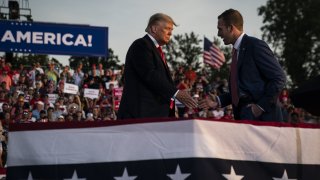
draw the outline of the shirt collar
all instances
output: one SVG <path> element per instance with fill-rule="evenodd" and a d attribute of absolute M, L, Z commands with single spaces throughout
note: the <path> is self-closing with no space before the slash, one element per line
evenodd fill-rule
<path fill-rule="evenodd" d="M 233 46 L 233 48 L 234 48 L 238 51 L 239 50 L 242 39 L 245 33 L 242 33 L 238 38 Z"/>
<path fill-rule="evenodd" d="M 157 49 L 159 46 L 160 46 L 153 36 L 152 37 L 149 33 L 147 34 L 153 42 Z"/>

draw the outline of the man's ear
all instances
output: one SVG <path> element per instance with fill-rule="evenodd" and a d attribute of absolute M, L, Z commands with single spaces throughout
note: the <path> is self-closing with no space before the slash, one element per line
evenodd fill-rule
<path fill-rule="evenodd" d="M 151 26 L 151 31 L 152 33 L 156 33 L 156 26 Z"/>

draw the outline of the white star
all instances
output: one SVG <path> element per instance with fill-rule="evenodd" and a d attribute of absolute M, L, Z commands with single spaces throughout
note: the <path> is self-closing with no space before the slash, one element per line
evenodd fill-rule
<path fill-rule="evenodd" d="M 173 180 L 183 180 L 189 176 L 190 176 L 190 173 L 181 173 L 181 171 L 179 165 L 178 165 L 174 174 L 170 175 L 166 175 L 168 176 Z"/>
<path fill-rule="evenodd" d="M 75 170 L 71 179 L 63 179 L 66 180 L 86 180 L 86 178 L 78 178 L 78 176 L 76 170 Z"/>
<path fill-rule="evenodd" d="M 133 180 L 138 176 L 129 176 L 127 171 L 126 168 L 125 168 L 123 173 L 121 177 L 117 176 L 118 177 L 114 177 L 114 179 L 119 180 Z"/>
<path fill-rule="evenodd" d="M 289 179 L 287 173 L 285 169 L 282 177 L 283 178 L 272 178 L 275 180 L 297 180 L 295 179 Z"/>
<path fill-rule="evenodd" d="M 234 166 L 231 166 L 231 170 L 230 174 L 222 174 L 226 179 L 231 180 L 240 180 L 245 176 L 239 175 L 237 175 L 234 170 L 233 167 Z"/>
<path fill-rule="evenodd" d="M 31 173 L 30 171 L 27 179 L 28 180 L 33 180 L 33 178 Z"/>

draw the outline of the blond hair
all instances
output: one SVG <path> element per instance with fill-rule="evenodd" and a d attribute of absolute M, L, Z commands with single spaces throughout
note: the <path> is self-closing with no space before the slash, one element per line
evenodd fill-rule
<path fill-rule="evenodd" d="M 148 24 L 145 30 L 146 32 L 150 33 L 151 26 L 152 26 L 158 23 L 159 22 L 163 21 L 171 23 L 176 26 L 177 26 L 177 25 L 171 17 L 165 14 L 161 13 L 157 13 L 153 15 L 152 15 L 149 20 Z"/>

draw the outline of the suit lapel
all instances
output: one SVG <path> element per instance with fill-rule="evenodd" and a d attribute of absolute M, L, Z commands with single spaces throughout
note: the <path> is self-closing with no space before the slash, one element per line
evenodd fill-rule
<path fill-rule="evenodd" d="M 246 34 L 243 36 L 243 38 L 240 45 L 238 57 L 237 68 L 239 70 L 244 60 L 244 57 L 246 49 L 247 38 L 248 38 Z"/>
<path fill-rule="evenodd" d="M 169 68 L 167 65 L 168 64 L 165 64 L 161 57 L 160 53 L 159 53 L 157 48 L 156 47 L 153 42 L 148 35 L 145 35 L 144 38 L 144 40 L 145 38 L 152 49 L 153 53 L 156 54 L 156 58 L 157 56 L 156 60 L 159 61 L 160 61 L 160 62 L 163 66 L 165 70 L 167 75 L 169 78 L 171 82 L 173 82 Z"/>

